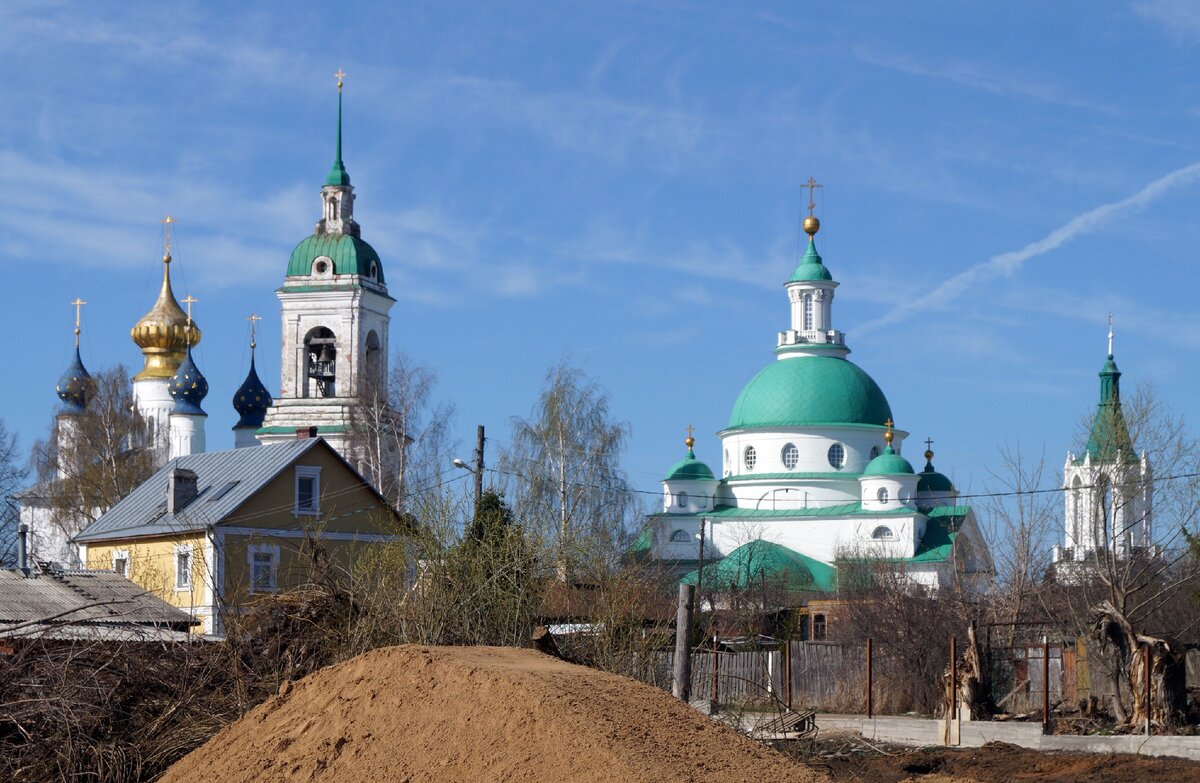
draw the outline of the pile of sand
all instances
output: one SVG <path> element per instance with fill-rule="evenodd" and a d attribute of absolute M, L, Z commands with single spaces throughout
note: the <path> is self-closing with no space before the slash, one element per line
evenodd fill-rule
<path fill-rule="evenodd" d="M 307 677 L 255 709 L 170 768 L 161 783 L 336 780 L 351 783 L 382 781 L 629 781 L 710 781 L 724 783 L 782 780 L 798 783 L 827 779 L 701 715 L 661 691 L 625 678 L 569 664 L 534 651 L 503 648 L 449 648 L 402 646 L 374 651 Z"/>

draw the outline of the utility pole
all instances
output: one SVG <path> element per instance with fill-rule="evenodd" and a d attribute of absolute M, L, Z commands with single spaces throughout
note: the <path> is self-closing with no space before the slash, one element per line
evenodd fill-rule
<path fill-rule="evenodd" d="M 477 443 L 475 453 L 474 478 L 475 484 L 475 508 L 477 514 L 481 500 L 483 489 L 484 455 L 485 439 L 485 428 L 482 424 L 477 426 Z"/>
<path fill-rule="evenodd" d="M 704 564 L 705 526 L 706 519 L 702 516 L 699 523 L 699 537 L 696 589 L 696 600 L 695 605 L 697 613 L 702 609 L 702 572 Z"/>

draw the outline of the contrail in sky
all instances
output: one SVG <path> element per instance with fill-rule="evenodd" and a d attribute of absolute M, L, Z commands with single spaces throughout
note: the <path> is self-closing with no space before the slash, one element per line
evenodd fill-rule
<path fill-rule="evenodd" d="M 1114 213 L 1143 208 L 1167 193 L 1171 189 L 1200 180 L 1200 161 L 1173 171 L 1152 182 L 1136 193 L 1122 200 L 1099 206 L 1074 218 L 1042 238 L 1018 250 L 1001 253 L 968 268 L 948 279 L 927 294 L 898 305 L 885 314 L 856 328 L 855 332 L 860 335 L 883 326 L 904 321 L 913 315 L 934 307 L 943 307 L 978 284 L 1001 275 L 1009 276 L 1017 272 L 1026 261 L 1058 247 L 1106 222 Z"/>

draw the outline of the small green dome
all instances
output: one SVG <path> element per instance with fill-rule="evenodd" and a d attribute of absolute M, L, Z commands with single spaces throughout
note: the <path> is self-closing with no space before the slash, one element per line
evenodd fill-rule
<path fill-rule="evenodd" d="M 378 253 L 365 241 L 349 234 L 331 233 L 329 234 L 314 234 L 301 241 L 292 252 L 287 269 L 287 276 L 311 276 L 313 263 L 318 257 L 325 256 L 332 259 L 334 275 L 357 274 L 367 278 L 372 278 L 372 267 L 376 270 L 374 279 L 384 284 L 384 273 Z"/>
<path fill-rule="evenodd" d="M 732 429 L 783 426 L 830 425 L 848 424 L 881 426 L 892 417 L 889 403 L 880 388 L 868 374 L 851 362 L 839 357 L 819 355 L 781 358 L 761 370 L 744 388 L 734 405 L 728 427 Z"/>
<path fill-rule="evenodd" d="M 664 480 L 668 481 L 683 480 L 715 480 L 714 474 L 710 467 L 696 458 L 693 450 L 689 448 L 687 456 L 673 466 Z"/>
<path fill-rule="evenodd" d="M 832 276 L 828 268 L 823 265 L 821 257 L 816 250 L 814 241 L 810 238 L 807 250 L 787 282 L 822 281 L 832 281 Z"/>
<path fill-rule="evenodd" d="M 910 475 L 915 473 L 914 469 L 908 461 L 894 451 L 893 447 L 889 444 L 881 454 L 869 462 L 861 475 L 866 476 Z"/>

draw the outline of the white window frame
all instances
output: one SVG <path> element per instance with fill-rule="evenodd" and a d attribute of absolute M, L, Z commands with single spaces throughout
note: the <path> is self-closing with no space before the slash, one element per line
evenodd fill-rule
<path fill-rule="evenodd" d="M 321 468 L 316 466 L 296 466 L 294 481 L 294 512 L 295 516 L 308 515 L 320 515 L 320 501 L 321 487 L 320 482 Z M 301 479 L 313 479 L 313 491 L 312 506 L 308 508 L 301 508 L 300 503 L 300 494 L 299 490 Z"/>
<path fill-rule="evenodd" d="M 247 549 L 247 554 L 249 593 L 273 593 L 279 591 L 280 546 L 271 544 L 251 544 Z M 271 586 L 261 587 L 256 584 L 254 569 L 255 565 L 255 558 L 256 554 L 270 554 L 272 562 L 272 582 Z"/>
<path fill-rule="evenodd" d="M 753 445 L 747 445 L 743 451 L 743 460 L 747 473 L 753 472 L 757 464 L 757 451 Z"/>
<path fill-rule="evenodd" d="M 781 461 L 785 469 L 789 470 L 793 470 L 798 466 L 800 456 L 798 447 L 793 442 L 788 442 L 781 450 Z M 793 457 L 791 465 L 788 465 L 789 455 Z"/>
<path fill-rule="evenodd" d="M 827 460 L 831 467 L 837 470 L 842 470 L 846 464 L 847 454 L 845 446 L 839 442 L 832 443 L 827 452 Z M 834 458 L 835 452 L 841 459 L 835 460 Z"/>
<path fill-rule="evenodd" d="M 184 544 L 182 545 L 175 545 L 174 549 L 173 564 L 175 587 L 173 588 L 177 592 L 191 592 L 194 588 L 194 583 L 193 574 L 195 567 L 195 558 L 194 546 L 190 544 Z M 184 554 L 188 556 L 187 581 L 185 584 L 180 584 L 179 579 L 180 572 L 179 567 L 179 557 Z"/>
<path fill-rule="evenodd" d="M 131 572 L 131 562 L 128 550 L 114 550 L 111 556 L 112 566 L 111 571 L 128 579 Z M 117 571 L 116 564 L 117 560 L 124 560 L 125 564 L 125 573 L 121 574 Z"/>

